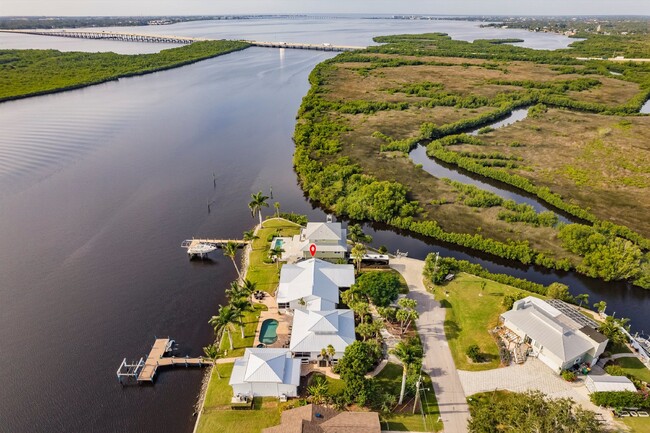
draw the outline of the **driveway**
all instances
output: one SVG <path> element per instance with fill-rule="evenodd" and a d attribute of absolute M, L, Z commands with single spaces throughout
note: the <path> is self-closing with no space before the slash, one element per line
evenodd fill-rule
<path fill-rule="evenodd" d="M 445 309 L 441 308 L 439 303 L 426 290 L 422 281 L 423 277 L 424 261 L 403 257 L 391 259 L 391 267 L 399 272 L 405 278 L 410 291 L 408 296 L 418 302 L 417 310 L 420 316 L 417 322 L 418 331 L 424 347 L 423 370 L 431 376 L 445 431 L 451 433 L 464 433 L 468 431 L 467 424 L 470 416 L 465 394 L 448 345 L 444 332 Z"/>

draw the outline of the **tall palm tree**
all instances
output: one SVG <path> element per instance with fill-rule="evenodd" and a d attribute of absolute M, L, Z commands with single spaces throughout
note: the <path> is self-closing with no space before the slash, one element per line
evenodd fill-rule
<path fill-rule="evenodd" d="M 587 304 L 588 304 L 589 300 L 589 295 L 587 294 L 580 294 L 575 297 L 575 299 L 580 301 L 579 305 L 579 309 L 582 306 L 583 302 Z"/>
<path fill-rule="evenodd" d="M 270 197 L 262 195 L 264 194 L 260 191 L 259 192 L 251 195 L 251 201 L 248 206 L 251 211 L 253 217 L 257 211 L 259 217 L 260 227 L 262 226 L 262 220 L 261 207 L 270 207 L 266 200 Z"/>
<path fill-rule="evenodd" d="M 363 257 L 366 253 L 366 249 L 364 245 L 360 243 L 357 243 L 352 249 L 351 254 L 357 266 L 357 273 L 361 272 L 360 271 L 360 267 Z"/>
<path fill-rule="evenodd" d="M 253 294 L 253 292 L 255 292 L 257 284 L 256 282 L 253 282 L 247 279 L 244 279 L 241 285 L 242 290 L 243 289 L 247 296 L 249 296 Z"/>
<path fill-rule="evenodd" d="M 413 337 L 405 341 L 400 341 L 391 352 L 394 355 L 402 362 L 403 367 L 403 371 L 401 389 L 398 404 L 402 404 L 404 398 L 407 374 L 408 368 L 409 366 L 418 362 L 422 359 L 423 354 L 422 347 L 419 341 L 416 341 L 418 337 Z"/>
<path fill-rule="evenodd" d="M 280 216 L 280 203 L 276 201 L 274 204 L 276 218 Z"/>
<path fill-rule="evenodd" d="M 211 360 L 213 362 L 213 366 L 215 370 L 217 373 L 219 379 L 221 379 L 220 373 L 217 367 L 217 362 L 216 362 L 219 357 L 219 349 L 216 344 L 212 344 L 202 348 L 207 358 Z"/>
<path fill-rule="evenodd" d="M 285 250 L 280 247 L 277 246 L 269 250 L 269 256 L 273 259 L 274 259 L 278 268 L 279 268 L 279 264 L 282 254 Z"/>
<path fill-rule="evenodd" d="M 237 252 L 238 246 L 235 242 L 229 241 L 223 247 L 223 254 L 231 259 L 234 266 L 238 275 L 239 279 L 241 279 L 241 274 L 239 269 L 236 263 L 235 257 Z"/>
<path fill-rule="evenodd" d="M 243 232 L 243 240 L 248 242 L 251 243 L 251 248 L 252 246 L 252 242 L 255 240 L 259 239 L 259 236 L 256 235 L 254 230 L 248 230 Z"/>
<path fill-rule="evenodd" d="M 231 300 L 230 305 L 241 313 L 239 319 L 239 323 L 241 334 L 242 339 L 246 338 L 245 337 L 244 332 L 245 331 L 244 326 L 245 326 L 243 321 L 244 317 L 244 311 L 252 311 L 252 306 L 250 300 L 246 298 L 241 297 L 241 298 Z"/>
<path fill-rule="evenodd" d="M 228 298 L 231 302 L 231 304 L 233 300 L 241 298 L 247 296 L 247 293 L 243 287 L 239 285 L 237 281 L 234 281 L 230 283 L 230 287 L 225 291 Z"/>
<path fill-rule="evenodd" d="M 218 315 L 214 316 L 209 320 L 209 324 L 214 328 L 218 341 L 222 340 L 224 333 L 228 335 L 230 351 L 234 349 L 231 331 L 235 325 L 239 323 L 242 312 L 229 305 L 225 306 L 220 305 L 219 308 Z"/>

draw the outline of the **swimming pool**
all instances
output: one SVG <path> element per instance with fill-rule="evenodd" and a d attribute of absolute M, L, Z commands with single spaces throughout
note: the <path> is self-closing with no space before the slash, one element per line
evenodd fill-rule
<path fill-rule="evenodd" d="M 272 248 L 282 248 L 284 243 L 284 240 L 281 238 L 275 238 L 275 240 L 273 244 Z"/>
<path fill-rule="evenodd" d="M 278 337 L 277 338 L 277 333 L 278 321 L 274 319 L 266 319 L 262 324 L 260 331 L 260 335 L 259 339 L 261 343 L 267 344 L 272 344 L 276 342 Z"/>

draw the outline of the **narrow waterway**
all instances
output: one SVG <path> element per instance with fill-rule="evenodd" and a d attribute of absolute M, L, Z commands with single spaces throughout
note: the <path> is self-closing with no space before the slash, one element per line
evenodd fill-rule
<path fill-rule="evenodd" d="M 178 355 L 199 355 L 213 337 L 207 321 L 225 301 L 224 290 L 236 274 L 230 261 L 217 253 L 210 262 L 189 261 L 179 242 L 191 236 L 238 236 L 255 223 L 247 207 L 251 192 L 272 190 L 282 209 L 307 214 L 312 220 L 324 220 L 325 214 L 307 201 L 298 185 L 291 161 L 294 148 L 291 138 L 300 101 L 309 88 L 307 77 L 315 65 L 333 55 L 329 53 L 253 48 L 178 69 L 116 81 L 73 91 L 0 104 L 0 259 L 0 383 L 0 432 L 191 432 L 194 423 L 193 408 L 203 371 L 188 369 L 162 371 L 153 386 L 120 387 L 114 373 L 123 358 L 135 359 L 147 353 L 155 336 L 170 336 L 179 342 Z M 523 37 L 533 47 L 558 48 L 572 41 L 556 35 L 478 29 L 478 23 L 343 19 L 296 21 L 254 20 L 243 23 L 204 22 L 137 30 L 143 33 L 167 32 L 181 35 L 238 34 L 274 40 L 361 44 L 375 34 L 433 31 L 447 31 L 456 38 Z M 573 293 L 591 293 L 593 302 L 605 298 L 616 315 L 630 316 L 636 328 L 650 330 L 650 293 L 620 284 L 606 284 L 571 273 L 560 273 L 508 263 L 481 254 L 377 226 L 370 228 L 376 247 L 383 244 L 421 258 L 434 251 L 477 262 L 494 271 L 510 273 L 544 283 L 558 280 L 570 285 Z M 86 50 L 86 41 L 46 38 L 49 49 L 71 40 L 70 50 Z M 0 36 L 0 47 L 12 49 L 12 37 Z"/>
<path fill-rule="evenodd" d="M 437 178 L 448 178 L 460 182 L 473 185 L 497 195 L 505 199 L 530 205 L 538 212 L 551 211 L 557 215 L 560 222 L 568 223 L 577 219 L 547 204 L 536 197 L 503 183 L 480 176 L 454 166 L 429 157 L 426 152 L 426 146 L 420 145 L 410 152 L 409 156 L 415 164 L 420 164 L 426 172 Z M 528 112 L 526 108 L 513 110 L 511 114 L 502 119 L 481 127 L 469 130 L 467 134 L 476 136 L 481 128 L 488 126 L 494 129 L 505 127 L 526 118 Z"/>

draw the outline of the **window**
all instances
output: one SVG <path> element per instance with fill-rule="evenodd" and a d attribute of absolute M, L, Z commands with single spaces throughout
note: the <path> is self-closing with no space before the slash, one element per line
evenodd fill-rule
<path fill-rule="evenodd" d="M 290 308 L 290 304 L 288 303 L 278 303 L 278 309 L 286 309 Z"/>
<path fill-rule="evenodd" d="M 294 357 L 297 358 L 310 358 L 311 354 L 310 352 L 294 352 Z"/>

